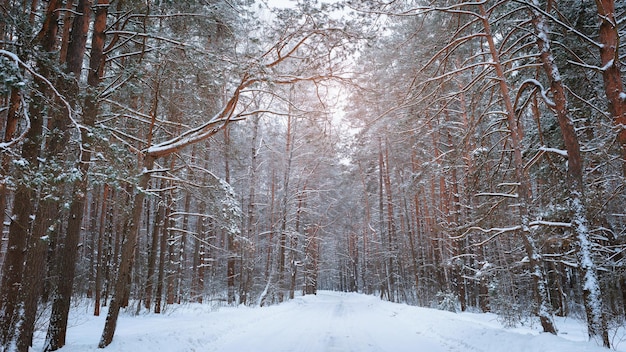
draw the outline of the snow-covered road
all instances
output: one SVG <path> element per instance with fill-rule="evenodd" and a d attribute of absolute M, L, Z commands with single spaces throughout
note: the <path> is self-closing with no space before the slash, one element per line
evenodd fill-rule
<path fill-rule="evenodd" d="M 113 343 L 103 351 L 121 352 L 169 351 L 238 352 L 308 352 L 339 351 L 378 352 L 382 351 L 397 352 L 407 351 L 418 352 L 591 352 L 607 350 L 585 341 L 585 326 L 575 320 L 559 321 L 562 336 L 543 335 L 530 328 L 503 329 L 493 314 L 452 313 L 385 302 L 373 296 L 322 291 L 316 296 L 298 297 L 284 304 L 265 308 L 227 307 L 212 312 L 206 305 L 183 305 L 165 315 L 146 314 L 135 317 L 122 314 Z M 68 332 L 68 344 L 61 352 L 102 351 L 96 348 L 105 317 L 91 317 L 86 310 L 82 312 L 73 311 L 73 325 Z M 33 351 L 41 351 L 36 345 Z"/>
<path fill-rule="evenodd" d="M 379 300 L 373 297 L 361 295 L 349 295 L 330 292 L 320 292 L 317 297 L 296 298 L 291 309 L 271 315 L 255 324 L 244 327 L 225 336 L 218 340 L 210 351 L 297 351 L 301 352 L 344 351 L 414 351 L 419 350 L 435 352 L 452 351 L 440 337 L 417 330 L 415 324 L 399 317 L 397 312 L 385 305 L 381 305 Z"/>
<path fill-rule="evenodd" d="M 272 314 L 261 320 L 232 332 L 217 340 L 209 351 L 235 352 L 250 351 L 298 352 L 345 351 L 361 352 L 404 351 L 444 352 L 541 351 L 589 351 L 596 346 L 577 343 L 546 335 L 536 336 L 503 331 L 497 322 L 490 323 L 480 320 L 472 320 L 470 316 L 383 302 L 372 296 L 322 291 L 315 297 L 300 297 L 291 302 L 291 309 Z"/>

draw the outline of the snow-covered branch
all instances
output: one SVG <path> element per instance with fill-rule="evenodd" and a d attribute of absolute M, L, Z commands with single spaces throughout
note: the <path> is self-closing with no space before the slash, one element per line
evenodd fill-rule
<path fill-rule="evenodd" d="M 502 197 L 513 198 L 517 198 L 519 197 L 518 194 L 501 193 L 495 192 L 483 192 L 475 194 L 475 196 L 491 196 Z"/>
<path fill-rule="evenodd" d="M 517 106 L 520 97 L 526 87 L 531 86 L 535 86 L 539 91 L 544 102 L 551 108 L 557 107 L 552 99 L 547 96 L 547 91 L 540 82 L 534 79 L 527 79 L 521 84 L 516 97 L 515 102 L 515 106 Z"/>
<path fill-rule="evenodd" d="M 552 148 L 543 146 L 539 148 L 539 149 L 543 151 L 552 153 L 557 154 L 565 158 L 568 158 L 568 154 L 566 150 L 556 149 L 558 148 Z"/>
<path fill-rule="evenodd" d="M 467 230 L 464 235 L 466 235 L 472 230 L 476 231 L 476 230 L 486 234 L 494 233 L 490 237 L 478 243 L 472 244 L 472 246 L 479 247 L 489 242 L 494 239 L 500 235 L 505 233 L 512 232 L 520 230 L 523 226 L 518 225 L 514 226 L 502 228 L 494 228 L 484 229 L 480 227 L 472 227 Z"/>
<path fill-rule="evenodd" d="M 236 90 L 233 95 L 223 108 L 208 121 L 200 126 L 191 129 L 171 139 L 149 147 L 144 151 L 145 155 L 156 157 L 162 157 L 173 153 L 187 146 L 203 140 L 215 134 L 229 122 L 233 120 L 233 115 L 239 99 L 241 89 L 244 84 L 242 83 Z"/>
<path fill-rule="evenodd" d="M 535 220 L 537 221 L 531 221 L 528 226 L 541 226 L 560 227 L 571 228 L 573 224 L 569 223 L 563 222 L 558 222 L 539 220 Z"/>
<path fill-rule="evenodd" d="M 599 48 L 603 45 L 592 39 L 588 36 L 579 31 L 575 28 L 567 24 L 563 21 L 536 5 L 531 3 L 527 0 L 512 0 L 524 6 L 531 7 L 535 11 L 539 13 L 546 18 L 562 27 L 568 31 L 574 33 L 582 39 L 596 48 Z"/>

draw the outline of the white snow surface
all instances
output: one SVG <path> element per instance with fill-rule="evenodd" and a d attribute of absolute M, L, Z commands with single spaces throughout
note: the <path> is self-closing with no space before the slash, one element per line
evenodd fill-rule
<path fill-rule="evenodd" d="M 320 291 L 317 295 L 300 297 L 279 305 L 261 308 L 237 307 L 223 307 L 216 310 L 208 305 L 188 304 L 170 308 L 166 314 L 158 315 L 147 313 L 136 316 L 121 313 L 113 343 L 103 350 L 97 348 L 107 310 L 99 317 L 90 316 L 91 308 L 82 305 L 72 311 L 66 345 L 60 352 L 108 351 L 113 352 L 176 351 L 267 352 L 319 352 L 325 351 L 392 352 L 466 352 L 591 352 L 608 350 L 587 341 L 585 325 L 576 319 L 558 319 L 559 336 L 538 332 L 538 326 L 504 329 L 494 314 L 455 313 L 386 302 L 375 297 L 361 294 Z M 43 334 L 37 334 L 33 351 L 42 351 Z M 625 351 L 623 346 L 618 345 L 618 350 Z"/>

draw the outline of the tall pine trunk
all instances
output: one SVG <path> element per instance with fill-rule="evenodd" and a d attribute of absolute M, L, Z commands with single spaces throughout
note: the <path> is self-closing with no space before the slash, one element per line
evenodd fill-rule
<path fill-rule="evenodd" d="M 593 259 L 591 238 L 587 210 L 585 204 L 583 176 L 583 163 L 578 138 L 571 118 L 570 118 L 565 90 L 558 67 L 553 57 L 549 39 L 549 31 L 543 15 L 538 10 L 533 10 L 533 23 L 537 36 L 537 43 L 543 68 L 550 83 L 550 90 L 554 100 L 549 104 L 556 115 L 567 152 L 567 175 L 570 198 L 569 205 L 572 211 L 572 225 L 576 240 L 575 245 L 578 261 L 583 277 L 583 296 L 588 328 L 588 334 L 590 338 L 601 342 L 605 347 L 610 348 L 610 344 L 606 322 L 602 312 L 603 305 L 600 285 L 598 280 L 597 267 Z M 534 7 L 539 7 L 539 1 L 533 0 Z M 626 139 L 622 142 L 626 143 Z M 626 144 L 622 144 L 625 148 Z"/>
<path fill-rule="evenodd" d="M 236 304 L 235 289 L 236 265 L 237 251 L 235 247 L 235 241 L 234 234 L 229 231 L 225 233 L 226 239 L 227 269 L 226 267 L 227 287 L 227 300 L 229 305 Z M 230 184 L 230 164 L 229 160 L 230 156 L 230 134 L 228 129 L 224 129 L 224 160 L 225 182 Z"/>
<path fill-rule="evenodd" d="M 287 288 L 285 277 L 286 271 L 285 265 L 287 252 L 286 253 L 287 241 L 287 224 L 288 210 L 289 188 L 290 177 L 293 154 L 292 141 L 293 127 L 291 110 L 287 117 L 285 155 L 287 159 L 283 177 L 283 192 L 281 204 L 281 209 L 282 215 L 279 239 L 278 268 L 278 299 L 281 303 L 284 299 L 284 293 Z M 293 90 L 290 95 L 291 97 L 293 94 Z"/>
<path fill-rule="evenodd" d="M 604 85 L 604 89 L 608 102 L 609 112 L 613 118 L 614 124 L 618 127 L 617 140 L 621 148 L 622 158 L 622 168 L 623 174 L 626 178 L 626 127 L 626 101 L 623 80 L 621 73 L 620 60 L 620 37 L 618 21 L 616 17 L 615 0 L 595 0 L 598 16 L 600 20 L 600 25 L 598 34 L 598 38 L 601 44 L 598 46 L 600 51 L 601 69 Z"/>
<path fill-rule="evenodd" d="M 169 237 L 169 227 L 171 209 L 170 200 L 170 196 L 166 194 L 162 202 L 162 206 L 164 207 L 163 226 L 161 227 L 159 245 L 159 262 L 156 283 L 154 314 L 160 314 L 162 309 L 164 285 L 166 270 L 166 261 L 167 245 Z"/>
<path fill-rule="evenodd" d="M 257 172 L 258 166 L 258 150 L 257 145 L 259 129 L 260 116 L 253 116 L 252 137 L 250 143 L 250 158 L 249 173 L 248 198 L 246 224 L 245 225 L 246 240 L 254 243 L 258 243 L 258 235 L 255 236 L 256 232 L 256 219 L 255 215 L 256 203 Z M 245 304 L 248 300 L 249 293 L 252 288 L 252 281 L 253 277 L 255 254 L 262 254 L 256 251 L 255 247 L 249 251 L 242 250 L 242 260 L 241 258 L 242 275 L 245 269 L 245 280 L 243 281 L 240 296 L 240 303 Z M 244 255 L 250 255 L 250 260 Z"/>
<path fill-rule="evenodd" d="M 158 202 L 152 230 L 152 236 L 148 256 L 148 262 L 145 287 L 144 300 L 144 307 L 149 311 L 151 307 L 154 288 L 156 266 L 156 262 L 159 251 L 159 246 L 160 230 L 161 226 L 164 226 L 164 219 L 165 207 L 162 201 L 156 201 Z"/>
<path fill-rule="evenodd" d="M 385 152 L 382 166 L 384 171 L 383 176 L 385 196 L 387 232 L 388 270 L 389 301 L 394 302 L 398 301 L 396 282 L 396 270 L 398 263 L 393 259 L 397 257 L 396 230 L 395 214 L 394 209 L 394 204 L 391 186 L 389 152 L 389 141 L 387 140 L 385 144 Z"/>
<path fill-rule="evenodd" d="M 551 306 L 547 294 L 545 275 L 541 263 L 541 255 L 535 242 L 534 234 L 530 227 L 530 220 L 531 214 L 530 210 L 532 198 L 528 175 L 525 172 L 522 154 L 521 132 L 511 98 L 510 92 L 492 32 L 487 13 L 483 4 L 479 4 L 479 8 L 481 15 L 481 20 L 485 30 L 485 35 L 496 76 L 500 93 L 505 109 L 513 156 L 514 175 L 518 184 L 520 230 L 524 246 L 529 262 L 533 293 L 536 303 L 535 313 L 539 319 L 544 332 L 556 334 L 556 330 L 553 319 Z"/>
<path fill-rule="evenodd" d="M 135 193 L 133 204 L 133 211 L 125 240 L 122 244 L 122 250 L 118 272 L 114 285 L 114 290 L 109 307 L 104 329 L 98 347 L 103 348 L 109 345 L 112 341 L 117 324 L 117 319 L 123 302 L 123 298 L 129 289 L 129 283 L 132 271 L 135 249 L 137 245 L 139 223 L 141 218 L 142 209 L 142 205 L 145 198 L 145 194 L 150 178 L 150 172 L 154 165 L 155 158 L 151 156 L 146 156 L 143 163 L 142 173 L 139 177 L 139 181 Z"/>
<path fill-rule="evenodd" d="M 20 108 L 22 108 L 22 93 L 17 87 L 13 87 L 10 94 L 8 110 L 6 116 L 5 130 L 4 133 L 3 142 L 8 142 L 12 141 L 17 130 Z M 7 185 L 9 170 L 10 172 L 10 159 L 7 153 L 3 153 L 0 157 L 0 184 L 0 233 L 4 233 L 5 210 L 9 194 Z M 0 27 L 4 27 L 1 24 Z"/>
<path fill-rule="evenodd" d="M 101 198 L 101 209 L 99 217 L 99 228 L 96 253 L 97 251 L 96 270 L 94 284 L 94 316 L 99 316 L 101 303 L 103 274 L 104 269 L 103 264 L 105 260 L 104 246 L 105 234 L 105 219 L 107 218 L 108 210 L 109 185 L 105 183 Z"/>
<path fill-rule="evenodd" d="M 69 218 L 65 237 L 56 264 L 58 278 L 57 291 L 53 301 L 51 317 L 44 349 L 49 352 L 64 346 L 71 298 L 78 254 L 78 248 L 88 188 L 88 173 L 91 160 L 92 138 L 89 129 L 94 127 L 98 111 L 98 106 L 96 89 L 100 82 L 104 63 L 104 49 L 106 22 L 108 11 L 108 0 L 99 0 L 95 15 L 88 75 L 87 79 L 88 89 L 83 106 L 83 127 L 81 131 L 81 143 L 79 163 L 80 178 L 73 186 L 73 197 L 69 210 Z M 74 74 L 75 80 L 73 89 L 77 91 L 82 66 L 90 20 L 90 0 L 80 0 L 77 7 L 78 13 L 75 17 L 73 25 L 70 44 L 68 48 L 67 65 L 68 70 Z"/>
<path fill-rule="evenodd" d="M 319 253 L 319 241 L 318 234 L 320 227 L 316 225 L 308 227 L 305 231 L 306 232 L 305 255 L 305 266 L 304 270 L 305 274 L 304 281 L 304 294 L 317 294 L 317 284 Z"/>
<path fill-rule="evenodd" d="M 0 290 L 0 346 L 7 346 L 15 341 L 8 341 L 9 335 L 13 335 L 18 316 L 16 310 L 19 304 L 19 292 L 22 286 L 23 272 L 28 240 L 31 235 L 32 214 L 34 209 L 35 192 L 30 185 L 24 182 L 18 182 L 14 197 L 13 208 L 8 237 L 7 250 L 2 268 L 2 276 Z M 46 103 L 45 98 L 49 92 L 49 88 L 44 81 L 36 80 L 29 109 L 30 123 L 30 128 L 25 135 L 25 139 L 22 148 L 21 157 L 28 164 L 29 170 L 23 172 L 36 172 L 39 165 L 39 158 L 43 133 L 44 112 Z M 61 1 L 51 0 L 48 5 L 42 29 L 36 39 L 41 45 L 44 56 L 55 51 L 58 26 L 58 9 Z M 38 58 L 37 63 L 40 74 L 45 77 L 50 75 L 52 69 L 45 58 Z"/>

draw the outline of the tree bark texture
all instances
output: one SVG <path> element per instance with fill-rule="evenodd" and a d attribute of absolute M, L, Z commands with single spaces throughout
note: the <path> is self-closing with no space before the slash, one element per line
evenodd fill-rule
<path fill-rule="evenodd" d="M 22 286 L 23 268 L 27 246 L 27 240 L 31 234 L 32 215 L 34 208 L 33 200 L 36 199 L 34 191 L 29 184 L 19 182 L 14 195 L 13 210 L 9 227 L 7 250 L 2 269 L 2 285 L 0 289 L 0 346 L 6 346 L 8 335 L 14 330 L 17 316 L 16 311 L 19 298 L 19 291 Z M 42 142 L 45 104 L 44 97 L 48 92 L 47 84 L 36 79 L 31 102 L 29 106 L 30 128 L 26 134 L 21 153 L 22 159 L 27 162 L 29 169 L 22 172 L 36 172 L 39 165 L 39 156 Z M 58 14 L 57 10 L 61 2 L 57 0 L 51 0 L 48 5 L 42 29 L 37 38 L 42 47 L 43 53 L 51 53 L 56 45 L 56 39 Z M 37 65 L 45 78 L 52 70 L 44 60 L 39 60 Z"/>
<path fill-rule="evenodd" d="M 610 343 L 607 328 L 602 311 L 602 297 L 596 267 L 592 255 L 588 216 L 584 202 L 583 171 L 583 166 L 579 143 L 572 120 L 569 115 L 565 90 L 558 67 L 555 62 L 550 45 L 549 36 L 549 31 L 545 22 L 545 18 L 537 11 L 533 11 L 533 24 L 537 33 L 537 43 L 543 68 L 550 83 L 550 89 L 554 101 L 552 108 L 556 115 L 567 152 L 568 161 L 567 165 L 569 193 L 573 219 L 572 223 L 576 239 L 577 256 L 584 281 L 583 290 L 584 302 L 588 325 L 588 333 L 590 338 L 600 340 L 605 347 L 610 348 Z M 539 6 L 538 0 L 534 0 L 534 5 Z"/>
<path fill-rule="evenodd" d="M 603 79 L 605 92 L 608 102 L 609 113 L 612 115 L 614 123 L 617 129 L 617 140 L 621 148 L 622 158 L 622 167 L 623 175 L 626 177 L 626 95 L 621 74 L 619 52 L 620 46 L 620 37 L 619 33 L 618 20 L 615 16 L 615 0 L 595 0 L 597 11 L 600 21 L 600 25 L 598 34 L 598 38 L 601 44 L 599 47 L 601 64 L 601 71 Z"/>
<path fill-rule="evenodd" d="M 155 158 L 150 156 L 146 156 L 144 161 L 142 174 L 140 175 L 133 203 L 133 211 L 125 240 L 122 245 L 122 250 L 117 277 L 115 281 L 113 294 L 111 300 L 102 336 L 98 345 L 99 349 L 107 346 L 112 342 L 114 335 L 120 310 L 122 306 L 122 298 L 126 295 L 126 291 L 129 289 L 128 284 L 131 276 L 135 250 L 137 244 L 139 223 L 141 218 L 142 208 L 146 190 L 150 179 L 150 172 L 154 165 Z"/>
<path fill-rule="evenodd" d="M 556 334 L 556 330 L 553 320 L 549 301 L 547 295 L 545 277 L 541 263 L 541 257 L 529 226 L 530 219 L 531 193 L 529 179 L 525 173 L 522 152 L 521 136 L 510 92 L 494 39 L 486 10 L 483 4 L 479 4 L 481 19 L 484 27 L 487 40 L 502 99 L 505 108 L 511 143 L 513 150 L 513 163 L 516 181 L 518 182 L 518 194 L 520 201 L 519 207 L 522 239 L 529 262 L 530 271 L 532 278 L 534 295 L 537 304 L 536 313 L 540 320 L 544 332 Z"/>

